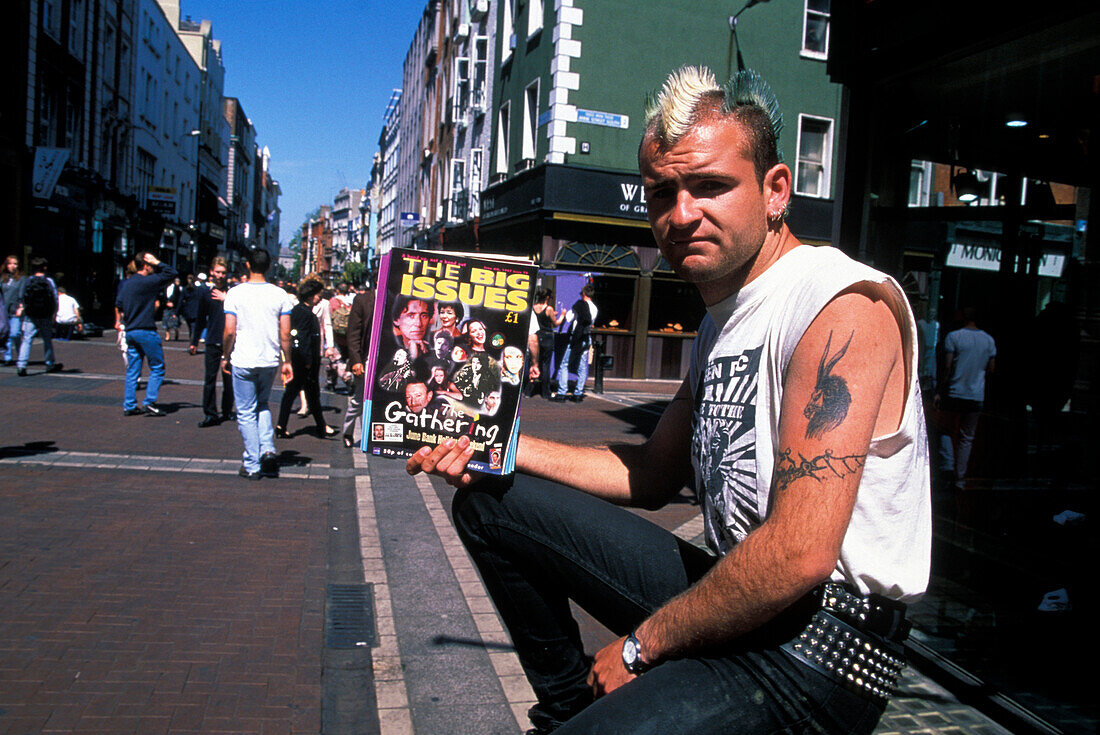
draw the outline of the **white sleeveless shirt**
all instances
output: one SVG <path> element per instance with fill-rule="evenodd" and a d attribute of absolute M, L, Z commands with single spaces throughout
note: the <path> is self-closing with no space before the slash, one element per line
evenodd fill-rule
<path fill-rule="evenodd" d="M 707 544 L 721 556 L 761 524 L 768 514 L 786 366 L 805 331 L 828 302 L 848 286 L 865 281 L 886 285 L 888 302 L 901 331 L 909 381 L 903 416 L 898 431 L 872 438 L 854 508 L 832 579 L 853 584 L 864 594 L 875 593 L 910 603 L 927 590 L 931 543 L 930 478 L 926 429 L 918 381 L 916 324 L 907 300 L 895 279 L 851 259 L 835 248 L 802 245 L 793 249 L 736 294 L 708 308 L 693 349 L 689 381 L 695 399 L 692 452 L 696 491 L 703 509 Z"/>

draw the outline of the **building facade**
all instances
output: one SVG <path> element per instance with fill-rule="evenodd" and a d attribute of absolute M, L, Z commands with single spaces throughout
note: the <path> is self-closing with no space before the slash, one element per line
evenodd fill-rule
<path fill-rule="evenodd" d="M 397 231 L 401 224 L 398 215 L 398 177 L 401 143 L 400 126 L 402 90 L 394 89 L 383 118 L 383 125 L 379 139 L 379 150 L 375 155 L 372 168 L 371 187 L 377 193 L 372 197 L 377 218 L 375 248 L 369 261 L 372 270 L 377 270 L 377 259 L 394 247 L 397 241 Z"/>
<path fill-rule="evenodd" d="M 739 58 L 766 77 L 783 107 L 785 125 L 780 138 L 781 156 L 794 172 L 794 194 L 789 222 L 795 234 L 808 243 L 831 242 L 837 119 L 841 110 L 841 90 L 827 76 L 828 13 L 816 10 L 817 4 L 779 3 L 751 7 L 732 24 L 727 9 L 687 1 L 649 2 L 569 0 L 499 3 L 493 70 L 493 139 L 489 158 L 490 183 L 482 196 L 478 238 L 482 249 L 531 256 L 542 266 L 544 283 L 553 283 L 558 275 L 593 277 L 600 311 L 596 331 L 613 357 L 612 376 L 681 378 L 702 309 L 693 290 L 675 277 L 660 257 L 650 234 L 637 160 L 646 94 L 657 90 L 670 71 L 687 63 L 708 65 L 721 80 L 737 70 Z M 637 48 L 644 42 L 646 63 L 639 66 Z"/>

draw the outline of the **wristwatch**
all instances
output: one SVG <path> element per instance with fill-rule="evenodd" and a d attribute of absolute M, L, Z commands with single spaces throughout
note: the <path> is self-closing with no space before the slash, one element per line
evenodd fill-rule
<path fill-rule="evenodd" d="M 642 660 L 642 651 L 640 643 L 632 632 L 625 638 L 622 649 L 622 658 L 624 666 L 630 674 L 640 675 L 652 667 Z"/>

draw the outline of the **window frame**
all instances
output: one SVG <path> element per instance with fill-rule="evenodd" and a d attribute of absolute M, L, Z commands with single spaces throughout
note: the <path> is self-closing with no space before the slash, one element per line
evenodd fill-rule
<path fill-rule="evenodd" d="M 538 126 L 540 83 L 541 79 L 537 78 L 524 88 L 524 121 L 523 137 L 521 149 L 521 160 L 537 160 L 538 144 Z"/>
<path fill-rule="evenodd" d="M 794 193 L 805 197 L 820 199 L 829 199 L 831 195 L 832 158 L 835 132 L 835 121 L 831 118 L 803 113 L 799 113 L 795 157 L 796 164 L 794 174 Z M 827 123 L 821 163 L 821 185 L 818 193 L 808 193 L 801 189 L 802 174 L 804 162 L 809 166 L 812 162 L 808 159 L 804 159 L 802 155 L 802 146 L 805 122 Z"/>
<path fill-rule="evenodd" d="M 495 147 L 496 162 L 494 172 L 500 174 L 509 174 L 509 143 L 511 114 L 511 100 L 502 103 L 498 111 L 497 122 L 497 133 Z"/>
<path fill-rule="evenodd" d="M 831 1 L 830 9 L 827 13 L 809 8 L 810 0 L 803 0 L 804 5 L 800 55 L 805 58 L 820 60 L 827 60 L 829 51 L 831 31 Z M 825 38 L 823 51 L 807 48 L 806 43 L 808 26 L 811 16 L 816 18 L 823 17 L 825 21 Z"/>

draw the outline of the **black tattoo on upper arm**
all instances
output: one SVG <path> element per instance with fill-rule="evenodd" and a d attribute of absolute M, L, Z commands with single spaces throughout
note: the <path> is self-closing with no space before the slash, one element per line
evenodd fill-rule
<path fill-rule="evenodd" d="M 810 477 L 820 482 L 829 477 L 842 478 L 859 470 L 865 465 L 866 455 L 855 454 L 839 457 L 834 455 L 831 449 L 812 459 L 807 459 L 800 454 L 797 461 L 791 456 L 791 449 L 778 451 L 774 473 L 774 484 L 777 491 L 782 491 L 794 481 L 803 477 Z"/>
<path fill-rule="evenodd" d="M 831 331 L 819 365 L 815 389 L 803 412 L 808 421 L 806 438 L 819 438 L 826 432 L 839 426 L 846 417 L 851 401 L 851 396 L 845 380 L 839 376 L 831 374 L 832 369 L 845 354 L 854 336 L 854 330 L 845 344 L 833 357 L 828 356 L 831 343 L 832 331 Z"/>

